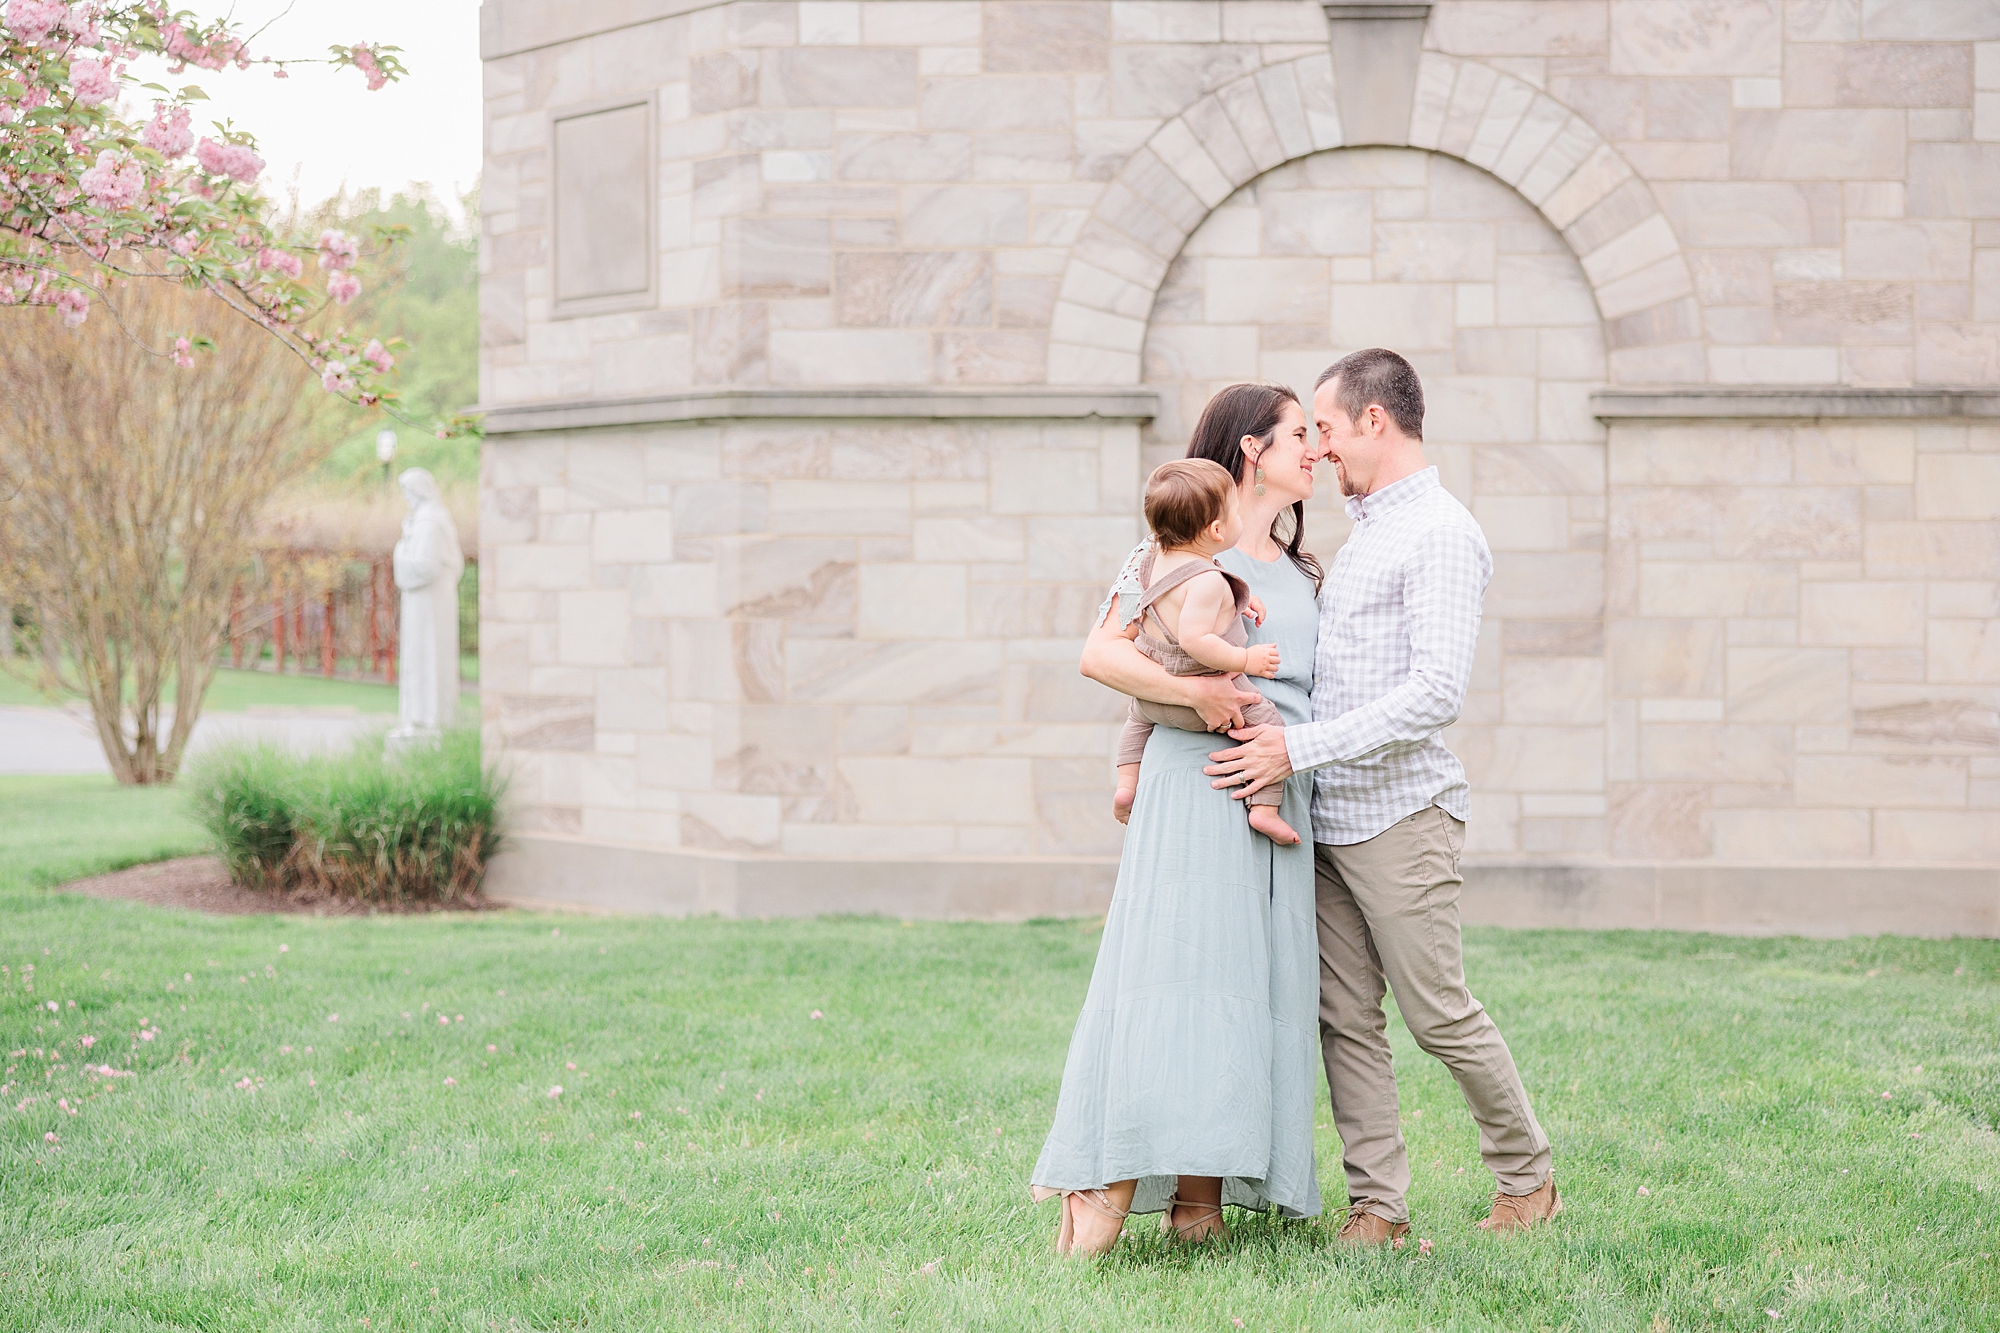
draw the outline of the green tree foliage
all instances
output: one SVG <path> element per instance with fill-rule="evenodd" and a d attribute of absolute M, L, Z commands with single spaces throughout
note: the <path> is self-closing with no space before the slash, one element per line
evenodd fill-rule
<path fill-rule="evenodd" d="M 398 362 L 393 375 L 405 414 L 418 421 L 446 419 L 472 405 L 478 392 L 477 189 L 461 197 L 462 221 L 455 217 L 428 185 L 415 184 L 384 201 L 376 189 L 338 197 L 304 213 L 299 230 L 315 234 L 323 227 L 338 227 L 363 235 L 378 227 L 394 228 L 403 241 L 376 266 L 372 281 L 345 314 L 356 326 L 393 332 L 408 344 L 395 348 Z M 314 427 L 328 451 L 315 480 L 329 490 L 353 490 L 380 481 L 374 439 L 385 426 L 396 428 L 399 439 L 394 468 L 425 467 L 445 486 L 477 482 L 479 441 L 470 435 L 441 440 L 398 424 L 381 412 L 358 412 L 321 394 L 314 402 Z"/>

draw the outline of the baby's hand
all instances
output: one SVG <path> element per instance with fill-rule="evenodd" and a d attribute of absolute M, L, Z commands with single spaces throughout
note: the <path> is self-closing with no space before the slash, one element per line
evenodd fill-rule
<path fill-rule="evenodd" d="M 1266 616 L 1266 608 L 1259 598 L 1253 594 L 1248 597 L 1247 602 L 1248 610 L 1254 625 L 1261 626 Z"/>
<path fill-rule="evenodd" d="M 1267 678 L 1276 678 L 1280 664 L 1280 654 L 1278 648 L 1270 643 L 1247 647 L 1245 674 Z"/>

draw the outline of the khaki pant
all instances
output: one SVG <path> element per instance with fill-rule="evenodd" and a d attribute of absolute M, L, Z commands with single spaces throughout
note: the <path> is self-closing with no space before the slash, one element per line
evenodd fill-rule
<path fill-rule="evenodd" d="M 1536 1120 L 1507 1044 L 1492 1019 L 1465 987 L 1458 905 L 1464 824 L 1434 805 L 1407 817 L 1372 839 L 1345 847 L 1316 843 L 1316 906 L 1321 968 L 1320 1039 L 1351 1201 L 1394 1223 L 1406 1222 L 1410 1179 L 1382 1001 L 1386 985 L 1419 1046 L 1449 1068 L 1478 1127 L 1482 1157 L 1505 1194 L 1528 1194 L 1538 1189 L 1550 1174 L 1550 1143 Z"/>

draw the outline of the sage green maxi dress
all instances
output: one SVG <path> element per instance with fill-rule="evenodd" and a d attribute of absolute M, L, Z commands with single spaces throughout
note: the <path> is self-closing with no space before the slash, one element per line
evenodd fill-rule
<path fill-rule="evenodd" d="M 1304 841 L 1281 849 L 1248 826 L 1244 807 L 1202 773 L 1210 752 L 1233 744 L 1228 738 L 1158 726 L 1147 744 L 1112 901 L 1085 1001 L 1069 1047 L 1054 1123 L 1031 1178 L 1039 1189 L 1086 1189 L 1137 1177 L 1133 1212 L 1162 1211 L 1181 1174 L 1224 1177 L 1223 1202 L 1300 1218 L 1321 1213 L 1312 1135 L 1319 1078 L 1318 968 L 1309 808 L 1311 774 L 1290 777 L 1280 813 Z M 1250 642 L 1278 644 L 1282 669 L 1276 680 L 1253 680 L 1291 726 L 1307 721 L 1319 615 L 1312 582 L 1285 557 L 1264 564 L 1232 548 L 1218 557 L 1266 606 L 1265 624 L 1250 627 Z M 1137 599 L 1137 551 L 1114 590 L 1126 619 Z"/>

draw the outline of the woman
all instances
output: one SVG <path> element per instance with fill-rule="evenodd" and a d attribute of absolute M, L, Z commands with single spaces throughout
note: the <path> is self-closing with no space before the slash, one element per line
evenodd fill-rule
<path fill-rule="evenodd" d="M 1069 1050 L 1055 1121 L 1032 1178 L 1036 1199 L 1062 1195 L 1056 1250 L 1104 1254 L 1117 1240 L 1128 1212 L 1167 1211 L 1163 1225 L 1189 1241 L 1223 1233 L 1222 1204 L 1314 1217 L 1321 1209 L 1313 1152 L 1318 990 L 1311 841 L 1282 848 L 1249 828 L 1240 802 L 1213 788 L 1202 768 L 1226 738 L 1156 726 L 1147 744 L 1111 907 L 1087 996 Z M 1215 395 L 1196 426 L 1187 455 L 1217 461 L 1237 477 L 1245 536 L 1218 559 L 1262 600 L 1267 614 L 1250 641 L 1279 645 L 1279 677 L 1252 681 L 1292 726 L 1309 720 L 1320 568 L 1300 544 L 1316 449 L 1298 397 L 1284 387 L 1241 384 Z M 1240 698 L 1225 679 L 1170 676 L 1134 646 L 1138 622 L 1125 623 L 1138 599 L 1146 545 L 1128 563 L 1084 649 L 1083 674 L 1134 696 L 1193 707 L 1214 725 L 1239 716 Z M 1290 778 L 1280 814 L 1296 829 L 1309 828 L 1310 775 Z"/>

